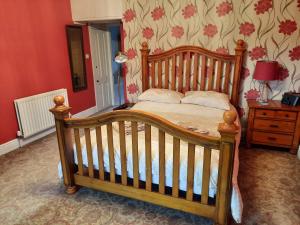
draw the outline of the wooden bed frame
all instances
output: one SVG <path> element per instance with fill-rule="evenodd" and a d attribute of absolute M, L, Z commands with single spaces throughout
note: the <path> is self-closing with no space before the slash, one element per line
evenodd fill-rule
<path fill-rule="evenodd" d="M 135 110 L 120 110 L 82 119 L 70 118 L 70 107 L 64 105 L 64 99 L 61 95 L 54 98 L 55 107 L 49 110 L 54 114 L 55 120 L 59 150 L 62 166 L 64 181 L 67 193 L 71 194 L 75 193 L 79 186 L 83 186 L 140 200 L 210 218 L 217 224 L 223 225 L 228 224 L 232 186 L 232 178 L 235 142 L 235 136 L 238 132 L 234 122 L 237 116 L 234 111 L 225 111 L 224 116 L 224 123 L 219 124 L 220 138 L 201 134 L 190 131 L 152 114 Z M 244 41 L 238 40 L 234 55 L 223 55 L 195 46 L 186 46 L 178 47 L 158 55 L 149 55 L 149 51 L 147 44 L 143 42 L 141 51 L 142 59 L 142 78 L 143 92 L 150 87 L 177 90 L 181 92 L 192 90 L 213 90 L 229 94 L 233 105 L 238 107 L 238 93 L 241 69 L 245 47 Z M 201 197 L 193 194 L 195 146 L 204 146 L 202 189 Z M 159 185 L 152 184 L 151 140 L 151 125 L 159 129 Z M 146 174 L 146 182 L 139 181 L 138 140 L 138 122 L 145 124 Z M 172 188 L 165 186 L 165 134 L 173 135 L 173 181 Z M 220 151 L 218 176 L 217 193 L 213 201 L 208 195 L 210 174 L 211 152 L 212 148 Z M 180 141 L 188 142 L 188 154 L 187 191 L 183 192 L 179 190 Z M 133 162 L 133 180 L 127 177 L 125 125 L 125 121 L 131 121 Z M 110 173 L 104 172 L 101 126 L 106 126 L 109 154 Z M 96 130 L 99 170 L 93 168 L 93 163 L 90 128 Z M 115 159 L 113 145 L 114 141 L 120 142 L 121 167 L 121 176 L 116 175 L 114 163 Z M 84 129 L 88 160 L 88 168 L 83 167 L 82 152 L 80 141 L 80 129 Z M 114 140 L 112 123 L 116 121 L 119 125 L 119 140 Z M 74 161 L 73 139 L 75 140 L 78 162 L 77 166 Z"/>

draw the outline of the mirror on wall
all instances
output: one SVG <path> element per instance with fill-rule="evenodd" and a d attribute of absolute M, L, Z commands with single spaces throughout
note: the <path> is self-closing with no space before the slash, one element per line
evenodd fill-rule
<path fill-rule="evenodd" d="M 66 28 L 68 46 L 70 63 L 71 70 L 71 74 L 73 90 L 75 92 L 82 90 L 87 89 L 87 85 L 86 72 L 84 55 L 83 42 L 83 35 L 82 28 L 81 26 L 71 25 L 67 25 Z"/>

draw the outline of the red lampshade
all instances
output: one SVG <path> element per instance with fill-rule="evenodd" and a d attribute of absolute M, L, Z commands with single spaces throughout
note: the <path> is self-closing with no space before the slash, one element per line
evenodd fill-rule
<path fill-rule="evenodd" d="M 279 69 L 277 61 L 257 61 L 253 77 L 254 79 L 259 80 L 265 81 L 276 80 L 278 76 L 278 69 Z"/>

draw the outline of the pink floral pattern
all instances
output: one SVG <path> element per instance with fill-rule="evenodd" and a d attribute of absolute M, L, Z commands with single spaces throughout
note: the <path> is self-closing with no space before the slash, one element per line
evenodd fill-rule
<path fill-rule="evenodd" d="M 151 53 L 154 54 L 159 54 L 164 52 L 165 51 L 161 48 L 157 48 Z"/>
<path fill-rule="evenodd" d="M 225 2 L 221 2 L 216 8 L 216 11 L 219 17 L 220 17 L 224 16 L 228 14 L 233 10 L 233 6 L 232 3 L 231 3 L 227 1 L 223 1 Z"/>
<path fill-rule="evenodd" d="M 251 59 L 252 60 L 256 60 L 261 59 L 265 57 L 267 52 L 266 53 L 266 49 L 261 46 L 257 46 L 259 47 L 255 47 L 251 50 L 253 51 L 249 51 L 249 55 Z"/>
<path fill-rule="evenodd" d="M 138 92 L 138 86 L 134 83 L 130 84 L 129 84 L 127 88 L 127 89 L 129 93 L 130 94 L 134 94 Z"/>
<path fill-rule="evenodd" d="M 123 19 L 125 22 L 129 22 L 133 20 L 136 16 L 136 14 L 134 10 L 130 9 L 129 9 L 125 11 L 123 15 Z"/>
<path fill-rule="evenodd" d="M 217 34 L 218 30 L 217 31 L 217 26 L 212 24 L 209 24 L 205 25 L 205 26 L 203 30 L 203 33 L 204 35 L 209 37 L 213 37 Z"/>
<path fill-rule="evenodd" d="M 154 21 L 161 19 L 165 14 L 164 8 L 160 6 L 159 6 L 155 8 L 154 9 L 151 13 L 151 15 Z"/>
<path fill-rule="evenodd" d="M 281 65 L 279 67 L 278 74 L 278 78 L 276 79 L 283 81 L 281 80 L 285 80 L 289 75 L 289 72 L 287 68 Z"/>
<path fill-rule="evenodd" d="M 255 28 L 254 24 L 247 22 L 243 23 L 242 23 L 239 28 L 240 30 L 240 34 L 244 35 L 245 36 L 250 36 L 255 30 Z"/>
<path fill-rule="evenodd" d="M 244 97 L 249 100 L 253 99 L 254 100 L 255 100 L 260 97 L 260 94 L 258 90 L 254 89 L 250 89 L 249 91 L 245 92 Z"/>
<path fill-rule="evenodd" d="M 197 12 L 197 8 L 196 6 L 192 4 L 187 4 L 189 5 L 186 5 L 182 11 L 182 15 L 184 16 L 184 19 L 187 19 L 194 16 Z"/>
<path fill-rule="evenodd" d="M 172 36 L 179 39 L 180 38 L 183 36 L 184 32 L 184 31 L 183 27 L 179 26 L 176 26 L 172 27 Z"/>
<path fill-rule="evenodd" d="M 126 54 L 129 60 L 134 59 L 137 55 L 137 53 L 135 49 L 131 48 L 127 50 Z"/>
<path fill-rule="evenodd" d="M 224 47 L 220 47 L 216 49 L 217 54 L 218 53 L 225 54 L 225 55 L 229 54 L 229 52 L 227 48 Z"/>
<path fill-rule="evenodd" d="M 279 33 L 282 33 L 286 35 L 290 35 L 295 31 L 297 30 L 297 23 L 295 21 L 289 20 L 284 20 L 286 21 L 281 21 L 279 27 Z"/>
<path fill-rule="evenodd" d="M 242 74 L 242 79 L 246 79 L 250 74 L 250 72 L 248 68 L 244 67 L 242 67 L 242 72 L 241 76 Z"/>
<path fill-rule="evenodd" d="M 263 14 L 269 10 L 273 8 L 273 4 L 272 0 L 260 0 L 253 6 L 255 6 L 255 10 L 257 15 L 262 14 Z"/>
<path fill-rule="evenodd" d="M 291 61 L 300 60 L 300 45 L 296 47 L 289 51 L 289 56 Z"/>
<path fill-rule="evenodd" d="M 154 33 L 152 28 L 148 27 L 147 27 L 143 29 L 143 37 L 147 39 L 151 39 L 153 37 Z"/>

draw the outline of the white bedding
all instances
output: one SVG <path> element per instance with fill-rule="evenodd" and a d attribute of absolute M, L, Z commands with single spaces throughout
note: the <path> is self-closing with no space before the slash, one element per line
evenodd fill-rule
<path fill-rule="evenodd" d="M 223 116 L 224 110 L 189 104 L 173 104 L 150 102 L 138 102 L 132 109 L 137 110 L 141 110 L 154 113 L 167 119 L 172 122 L 183 126 L 192 127 L 200 131 L 208 131 L 210 136 L 221 136 L 217 130 L 218 124 L 223 121 Z M 238 166 L 238 148 L 240 137 L 239 131 L 235 152 L 234 170 L 232 179 L 233 185 L 233 189 L 231 203 L 231 209 L 233 217 L 236 222 L 241 222 L 241 217 L 243 205 L 237 182 Z M 159 184 L 158 130 L 153 126 L 151 131 L 152 139 L 152 183 Z M 194 183 L 194 194 L 201 194 L 202 185 L 203 151 L 202 147 L 196 146 L 195 162 Z M 184 191 L 186 190 L 187 182 L 187 143 L 181 141 L 180 148 L 180 173 L 179 188 Z M 166 134 L 166 143 L 165 147 L 166 151 L 165 159 L 166 165 L 166 186 L 172 187 L 172 173 L 173 141 L 172 137 Z M 211 157 L 211 172 L 209 188 L 209 196 L 214 198 L 217 188 L 216 186 L 218 174 L 218 169 L 219 151 L 213 149 Z M 139 132 L 138 144 L 139 148 L 139 166 L 140 180 L 146 181 L 144 132 Z M 115 162 L 116 174 L 121 175 L 120 152 L 119 143 L 118 124 L 114 122 L 113 126 L 114 138 Z M 133 178 L 131 143 L 131 136 L 129 133 L 126 137 L 127 165 L 128 177 Z M 109 161 L 108 148 L 106 134 L 106 126 L 102 126 L 104 161 L 105 172 L 109 172 Z M 93 157 L 94 167 L 98 169 L 97 149 L 96 145 L 95 130 L 91 130 Z M 84 165 L 87 166 L 87 156 L 84 137 L 81 138 L 83 161 Z M 62 177 L 61 168 L 59 164 L 59 176 Z M 75 162 L 77 163 L 77 158 L 75 152 Z"/>

